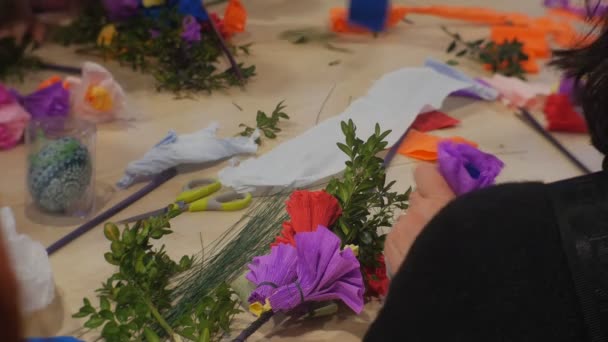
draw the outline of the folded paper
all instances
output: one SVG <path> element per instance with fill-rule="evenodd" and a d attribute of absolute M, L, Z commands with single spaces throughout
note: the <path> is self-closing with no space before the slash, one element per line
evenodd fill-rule
<path fill-rule="evenodd" d="M 356 100 L 341 114 L 325 121 L 257 158 L 245 160 L 240 165 L 228 167 L 219 172 L 219 176 L 222 183 L 240 191 L 251 191 L 257 188 L 283 186 L 304 187 L 337 174 L 343 170 L 347 157 L 336 145 L 343 135 L 340 126 L 340 122 L 352 119 L 361 137 L 367 137 L 373 134 L 376 122 L 381 128 L 393 130 L 386 138 L 389 147 L 396 143 L 426 105 L 439 109 L 442 102 L 450 93 L 469 86 L 466 83 L 444 76 L 429 68 L 405 68 L 385 75 L 372 86 L 367 95 Z"/>
<path fill-rule="evenodd" d="M 123 177 L 116 185 L 121 188 L 126 188 L 137 181 L 149 178 L 173 167 L 188 164 L 199 164 L 217 161 L 241 154 L 254 154 L 259 146 L 254 141 L 260 136 L 257 131 L 250 137 L 238 137 L 220 138 L 216 136 L 216 132 L 219 127 L 218 123 L 212 123 L 209 127 L 190 134 L 178 135 L 172 131 L 140 159 L 129 163 Z"/>
<path fill-rule="evenodd" d="M 399 148 L 398 152 L 403 155 L 416 159 L 426 161 L 434 161 L 438 159 L 438 146 L 440 142 L 447 140 L 466 144 L 477 147 L 477 144 L 460 137 L 456 137 L 444 138 L 420 132 L 413 129 L 411 129 Z"/>
<path fill-rule="evenodd" d="M 12 211 L 9 207 L 0 208 L 0 226 L 3 237 L 20 289 L 20 308 L 26 313 L 31 313 L 43 309 L 52 303 L 55 296 L 55 286 L 50 261 L 44 246 L 40 242 L 32 240 L 29 236 L 17 233 L 16 224 Z"/>

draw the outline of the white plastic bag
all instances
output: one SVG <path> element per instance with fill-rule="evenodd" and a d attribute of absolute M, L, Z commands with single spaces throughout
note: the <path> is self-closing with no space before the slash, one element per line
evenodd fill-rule
<path fill-rule="evenodd" d="M 39 242 L 32 240 L 29 236 L 22 234 L 18 234 L 16 230 L 16 223 L 11 209 L 7 207 L 0 208 L 0 226 L 5 244 L 7 245 L 7 251 L 20 288 L 20 306 L 22 311 L 27 314 L 43 309 L 52 303 L 55 295 L 55 285 L 48 255 L 44 246 Z"/>

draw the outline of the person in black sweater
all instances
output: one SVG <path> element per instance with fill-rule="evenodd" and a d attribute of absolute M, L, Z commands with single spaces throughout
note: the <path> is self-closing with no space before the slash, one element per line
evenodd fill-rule
<path fill-rule="evenodd" d="M 417 190 L 412 196 L 410 209 L 396 224 L 386 240 L 385 254 L 389 271 L 394 274 L 384 306 L 366 334 L 364 341 L 400 341 L 411 342 L 450 341 L 587 342 L 608 341 L 608 174 L 604 172 L 551 184 L 529 182 L 499 185 L 455 198 L 435 168 L 426 164 L 415 171 Z M 592 144 L 606 156 L 608 152 L 608 31 L 603 30 L 594 43 L 571 50 L 555 52 L 552 64 L 577 80 L 576 97 L 584 112 L 589 128 Z"/>

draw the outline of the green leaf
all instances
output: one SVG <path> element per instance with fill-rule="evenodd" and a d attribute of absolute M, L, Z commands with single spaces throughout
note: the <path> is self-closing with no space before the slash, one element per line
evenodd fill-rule
<path fill-rule="evenodd" d="M 111 249 L 113 254 L 116 258 L 120 258 L 123 254 L 125 249 L 124 245 L 121 242 L 117 241 L 113 241 L 111 244 Z"/>
<path fill-rule="evenodd" d="M 84 323 L 84 327 L 91 329 L 95 329 L 99 327 L 104 323 L 105 319 L 99 316 L 95 315 L 94 315 L 90 317 L 90 319 L 86 322 Z"/>
<path fill-rule="evenodd" d="M 446 51 L 448 53 L 450 53 L 454 51 L 457 45 L 457 44 L 456 40 L 455 40 L 451 42 Z"/>
<path fill-rule="evenodd" d="M 467 55 L 468 50 L 466 49 L 464 49 L 460 51 L 456 54 L 457 57 L 461 57 L 465 55 L 466 53 Z"/>
<path fill-rule="evenodd" d="M 338 143 L 337 145 L 340 149 L 341 150 L 349 157 L 351 157 L 353 152 L 352 153 L 352 149 L 347 146 L 346 145 L 342 143 Z"/>
<path fill-rule="evenodd" d="M 198 340 L 198 342 L 210 342 L 210 332 L 208 328 L 205 328 L 202 332 Z"/>
<path fill-rule="evenodd" d="M 110 264 L 118 266 L 121 263 L 114 257 L 113 253 L 109 252 L 106 252 L 104 255 L 106 262 L 110 263 Z"/>
<path fill-rule="evenodd" d="M 118 227 L 113 223 L 109 222 L 104 225 L 104 234 L 107 239 L 111 241 L 118 241 L 120 237 L 120 233 Z"/>
<path fill-rule="evenodd" d="M 147 327 L 144 327 L 144 336 L 146 341 L 149 342 L 160 342 L 160 339 L 158 335 L 152 330 Z"/>
<path fill-rule="evenodd" d="M 106 310 L 101 310 L 98 315 L 106 320 L 110 320 L 110 321 L 114 320 L 114 314 L 108 309 Z"/>
<path fill-rule="evenodd" d="M 109 301 L 105 296 L 101 296 L 100 299 L 100 309 L 103 310 L 110 310 L 111 306 Z"/>
<path fill-rule="evenodd" d="M 106 337 L 106 338 L 115 336 L 119 334 L 120 330 L 118 326 L 115 322 L 107 322 L 102 330 L 102 336 Z"/>

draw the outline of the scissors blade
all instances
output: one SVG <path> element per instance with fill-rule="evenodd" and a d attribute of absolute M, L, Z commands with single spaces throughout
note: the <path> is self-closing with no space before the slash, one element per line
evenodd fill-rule
<path fill-rule="evenodd" d="M 124 224 L 134 222 L 148 218 L 165 214 L 167 211 L 167 207 L 137 215 L 124 219 L 120 221 L 116 222 L 116 224 Z"/>

